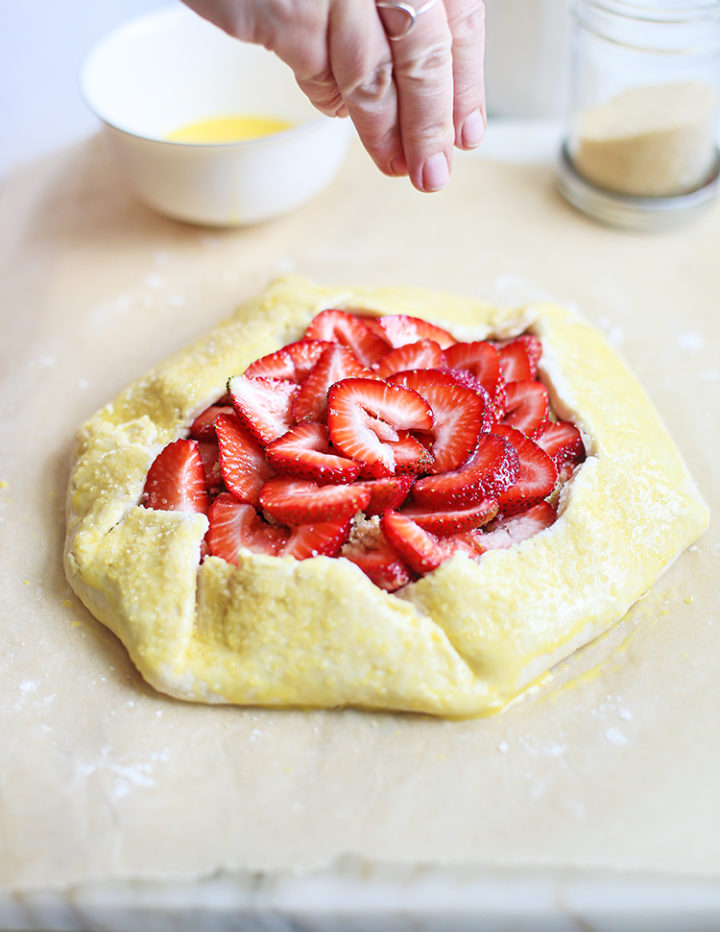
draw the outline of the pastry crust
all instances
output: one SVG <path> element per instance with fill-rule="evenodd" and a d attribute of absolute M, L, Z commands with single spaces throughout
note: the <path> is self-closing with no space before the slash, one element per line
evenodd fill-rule
<path fill-rule="evenodd" d="M 639 384 L 599 333 L 568 310 L 552 305 L 533 305 L 520 310 L 497 310 L 457 296 L 406 289 L 329 289 L 292 276 L 277 281 L 207 335 L 130 386 L 82 427 L 74 456 L 69 492 L 65 565 L 69 583 L 91 612 L 121 638 L 144 678 L 162 692 L 195 701 L 272 706 L 351 706 L 466 716 L 495 712 L 559 660 L 618 620 L 708 523 L 708 512 L 675 446 Z M 200 563 L 200 546 L 208 524 L 204 515 L 145 509 L 139 504 L 148 468 L 163 445 L 185 434 L 196 415 L 223 394 L 228 376 L 242 372 L 251 361 L 299 337 L 313 316 L 325 307 L 361 308 L 378 314 L 403 313 L 430 319 L 462 339 L 511 336 L 528 329 L 543 339 L 540 373 L 558 416 L 573 420 L 583 432 L 588 458 L 564 488 L 555 524 L 509 550 L 491 551 L 475 562 L 460 553 L 394 595 L 377 588 L 355 565 L 341 558 L 318 557 L 302 561 L 243 552 L 236 567 L 212 556 Z"/>

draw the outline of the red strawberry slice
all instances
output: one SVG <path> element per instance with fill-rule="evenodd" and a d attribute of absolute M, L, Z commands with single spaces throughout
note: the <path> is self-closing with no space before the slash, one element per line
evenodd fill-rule
<path fill-rule="evenodd" d="M 430 508 L 412 503 L 404 506 L 400 513 L 416 522 L 423 529 L 441 537 L 477 528 L 491 521 L 496 515 L 498 511 L 497 501 L 492 498 L 486 498 L 471 506 L 463 508 L 446 507 Z"/>
<path fill-rule="evenodd" d="M 263 487 L 260 496 L 260 505 L 269 516 L 283 524 L 292 526 L 345 519 L 364 509 L 370 500 L 370 492 L 358 485 L 327 485 L 321 486 L 308 480 L 283 477 L 270 478 Z"/>
<path fill-rule="evenodd" d="M 327 427 L 323 423 L 307 422 L 292 428 L 285 434 L 270 443 L 265 450 L 265 454 L 270 464 L 279 472 L 313 480 L 319 483 L 350 483 L 360 475 L 360 466 L 352 460 L 338 455 L 331 449 Z"/>
<path fill-rule="evenodd" d="M 556 518 L 556 511 L 548 502 L 542 501 L 536 505 L 517 515 L 503 518 L 495 522 L 478 536 L 479 545 L 485 550 L 494 549 L 507 549 L 535 535 L 553 524 Z"/>
<path fill-rule="evenodd" d="M 289 353 L 293 360 L 295 368 L 295 381 L 301 383 L 306 378 L 317 362 L 322 354 L 332 343 L 327 341 L 303 339 L 287 345 L 284 349 Z"/>
<path fill-rule="evenodd" d="M 422 528 L 410 518 L 398 512 L 388 511 L 380 519 L 383 532 L 387 540 L 414 571 L 422 575 L 435 569 L 443 562 L 457 552 L 463 552 L 472 557 L 479 557 L 481 553 L 471 534 L 459 534 L 444 538 L 440 538 Z"/>
<path fill-rule="evenodd" d="M 234 414 L 228 415 L 224 414 L 216 417 L 215 426 L 218 440 L 221 471 L 226 486 L 238 501 L 256 506 L 259 502 L 260 492 L 265 482 L 274 475 L 274 471 L 267 461 L 261 448 L 255 439 Z"/>
<path fill-rule="evenodd" d="M 458 384 L 452 374 L 441 370 L 414 370 L 395 374 L 389 379 L 392 384 L 400 384 L 415 391 L 429 403 L 435 420 L 432 430 L 434 440 L 432 445 L 433 463 L 427 470 L 432 473 L 443 473 L 457 468 L 466 460 L 477 444 L 484 421 L 485 403 L 482 397 L 470 389 Z"/>
<path fill-rule="evenodd" d="M 253 552 L 277 556 L 285 545 L 288 537 L 287 530 L 271 526 L 262 520 L 252 505 L 237 502 L 230 493 L 223 493 L 217 497 L 210 507 L 208 515 L 209 527 L 206 537 L 207 543 L 211 554 L 224 559 L 230 563 L 237 564 L 239 551 L 244 548 Z"/>
<path fill-rule="evenodd" d="M 376 334 L 363 320 L 339 309 L 327 309 L 318 314 L 311 322 L 305 332 L 305 339 L 323 340 L 338 343 L 350 348 L 362 365 L 369 367 L 389 350 L 387 342 Z"/>
<path fill-rule="evenodd" d="M 479 380 L 469 372 L 461 369 L 446 370 L 458 384 L 472 391 L 481 397 L 484 405 L 484 411 L 481 432 L 488 432 L 494 424 L 498 422 L 504 414 L 504 406 L 505 394 L 502 380 L 498 381 L 496 400 L 492 399 L 487 391 Z"/>
<path fill-rule="evenodd" d="M 256 360 L 249 365 L 244 372 L 245 377 L 259 377 L 294 381 L 295 366 L 291 356 L 283 348 Z"/>
<path fill-rule="evenodd" d="M 400 438 L 400 434 L 397 429 L 380 418 L 367 412 L 363 409 L 359 415 L 363 425 L 372 431 L 381 441 L 392 442 L 397 442 Z"/>
<path fill-rule="evenodd" d="M 376 334 L 386 345 L 386 353 L 392 351 L 392 346 L 388 343 L 388 338 L 378 316 L 376 316 L 371 312 L 365 313 L 361 313 L 361 318 L 364 324 Z"/>
<path fill-rule="evenodd" d="M 141 501 L 146 508 L 194 513 L 207 513 L 209 505 L 209 498 L 207 490 L 203 465 L 197 441 L 192 439 L 180 439 L 166 445 L 153 462 L 148 472 Z"/>
<path fill-rule="evenodd" d="M 341 556 L 357 565 L 369 578 L 376 586 L 390 592 L 395 591 L 412 581 L 413 577 L 408 566 L 400 556 L 384 539 L 380 538 L 372 549 L 358 544 L 347 544 L 342 551 Z"/>
<path fill-rule="evenodd" d="M 527 340 L 519 337 L 499 347 L 500 364 L 502 376 L 506 382 L 531 380 L 535 377 L 536 367 L 531 360 L 530 355 L 533 351 Z"/>
<path fill-rule="evenodd" d="M 539 362 L 542 356 L 542 344 L 539 338 L 531 334 L 523 334 L 515 339 L 524 345 L 528 356 L 530 367 L 531 378 L 536 378 L 538 369 Z"/>
<path fill-rule="evenodd" d="M 195 439 L 200 440 L 216 440 L 214 425 L 215 420 L 219 414 L 234 414 L 234 409 L 229 405 L 217 405 L 215 404 L 210 406 L 198 415 L 193 422 L 190 429 L 190 436 Z"/>
<path fill-rule="evenodd" d="M 406 500 L 415 479 L 412 475 L 407 474 L 357 483 L 370 492 L 370 500 L 363 510 L 366 516 L 379 515 L 388 510 L 395 510 Z"/>
<path fill-rule="evenodd" d="M 198 449 L 202 461 L 207 491 L 212 495 L 218 494 L 223 489 L 223 481 L 217 437 L 212 440 L 202 440 L 198 441 Z"/>
<path fill-rule="evenodd" d="M 293 403 L 292 412 L 296 421 L 321 421 L 327 417 L 327 395 L 329 387 L 336 382 L 349 377 L 368 375 L 367 371 L 349 348 L 336 344 L 328 344 L 306 377 Z"/>
<path fill-rule="evenodd" d="M 506 403 L 506 384 L 501 376 L 498 382 L 497 390 L 493 400 L 493 416 L 497 422 L 500 422 L 504 416 Z"/>
<path fill-rule="evenodd" d="M 498 495 L 498 503 L 500 511 L 503 515 L 511 515 L 526 510 L 541 501 L 553 491 L 557 480 L 557 470 L 551 458 L 531 440 L 518 430 L 504 425 L 498 425 L 494 428 L 493 435 L 501 437 L 513 446 L 518 455 L 520 464 L 518 477 L 512 485 Z"/>
<path fill-rule="evenodd" d="M 569 464 L 574 466 L 584 461 L 585 457 L 585 452 L 583 440 L 579 430 L 572 423 L 565 421 L 559 421 L 547 425 L 540 435 L 534 439 L 538 446 L 546 452 L 552 459 L 559 473 Z"/>
<path fill-rule="evenodd" d="M 305 524 L 293 528 L 288 541 L 278 555 L 283 556 L 290 556 L 300 560 L 322 555 L 329 556 L 336 556 L 349 536 L 352 522 L 351 518 L 340 518 L 335 520 L 313 524 Z"/>
<path fill-rule="evenodd" d="M 377 319 L 376 323 L 381 327 L 388 342 L 394 347 L 398 347 L 421 340 L 428 339 L 438 343 L 443 350 L 452 345 L 456 342 L 455 338 L 447 331 L 423 319 L 405 315 L 387 315 Z"/>
<path fill-rule="evenodd" d="M 414 369 L 433 369 L 445 367 L 445 357 L 439 344 L 433 340 L 425 339 L 401 346 L 394 349 L 373 365 L 374 372 L 381 378 L 385 378 L 397 372 Z"/>
<path fill-rule="evenodd" d="M 360 463 L 368 476 L 378 478 L 394 474 L 397 466 L 392 440 L 382 440 L 367 421 L 368 414 L 373 418 L 378 418 L 395 430 L 430 430 L 433 425 L 433 416 L 431 408 L 423 398 L 414 391 L 379 380 L 360 378 L 350 378 L 333 384 L 328 393 L 328 423 L 332 444 L 345 455 Z"/>
<path fill-rule="evenodd" d="M 430 470 L 434 460 L 433 453 L 423 441 L 414 437 L 408 432 L 401 431 L 397 441 L 392 443 L 392 448 L 395 461 L 396 474 L 409 474 L 413 476 Z"/>
<path fill-rule="evenodd" d="M 468 372 L 477 378 L 491 397 L 495 396 L 500 375 L 500 357 L 497 348 L 487 341 L 477 341 L 468 343 L 458 343 L 448 348 L 445 353 L 447 364 L 450 368 Z"/>
<path fill-rule="evenodd" d="M 549 415 L 549 401 L 547 389 L 543 384 L 537 381 L 517 381 L 506 383 L 505 388 L 506 392 L 505 415 L 501 423 L 519 430 L 527 436 L 533 439 L 547 427 Z"/>
<path fill-rule="evenodd" d="M 291 410 L 292 403 L 298 391 L 298 387 L 291 382 L 261 377 L 233 376 L 227 384 L 235 412 L 250 432 L 263 446 L 285 433 L 292 426 L 293 420 Z"/>
<path fill-rule="evenodd" d="M 253 362 L 246 370 L 244 374 L 250 377 L 260 377 L 284 379 L 300 384 L 313 367 L 324 350 L 332 344 L 326 341 L 304 339 L 287 345 L 275 352 L 267 355 Z"/>
<path fill-rule="evenodd" d="M 513 447 L 495 434 L 483 434 L 470 458 L 459 469 L 439 475 L 430 476 L 417 480 L 413 488 L 413 496 L 418 504 L 434 508 L 441 506 L 458 509 L 471 506 L 488 497 L 495 497 L 514 483 L 519 473 L 519 458 Z"/>

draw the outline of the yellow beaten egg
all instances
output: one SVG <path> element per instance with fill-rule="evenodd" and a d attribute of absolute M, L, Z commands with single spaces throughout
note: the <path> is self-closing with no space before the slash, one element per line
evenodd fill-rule
<path fill-rule="evenodd" d="M 175 129 L 165 137 L 168 141 L 199 144 L 230 143 L 254 139 L 273 134 L 288 129 L 292 124 L 287 121 L 260 115 L 245 114 L 241 115 L 225 115 L 191 123 Z"/>

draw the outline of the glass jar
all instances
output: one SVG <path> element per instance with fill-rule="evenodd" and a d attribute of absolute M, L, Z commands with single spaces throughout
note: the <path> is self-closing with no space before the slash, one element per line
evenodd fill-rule
<path fill-rule="evenodd" d="M 615 225 L 648 229 L 665 226 L 693 215 L 710 202 L 718 189 L 718 103 L 720 99 L 720 0 L 573 0 L 572 70 L 569 111 L 560 167 L 560 190 L 573 205 L 596 218 Z"/>
<path fill-rule="evenodd" d="M 488 114 L 492 117 L 562 119 L 567 105 L 569 42 L 569 14 L 566 0 L 484 0 L 486 34 L 492 37 L 485 50 L 485 72 Z"/>

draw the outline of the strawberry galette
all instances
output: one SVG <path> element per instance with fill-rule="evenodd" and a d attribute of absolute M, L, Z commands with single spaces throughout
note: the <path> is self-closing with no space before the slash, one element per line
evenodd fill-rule
<path fill-rule="evenodd" d="M 121 637 L 142 674 L 159 689 L 186 699 L 256 705 L 360 706 L 466 716 L 496 710 L 558 660 L 617 620 L 703 528 L 707 514 L 679 456 L 640 387 L 594 329 L 554 305 L 499 312 L 458 298 L 409 290 L 332 291 L 285 278 L 197 343 L 132 386 L 85 425 L 80 435 L 70 489 L 66 568 L 71 585 L 94 614 Z"/>

